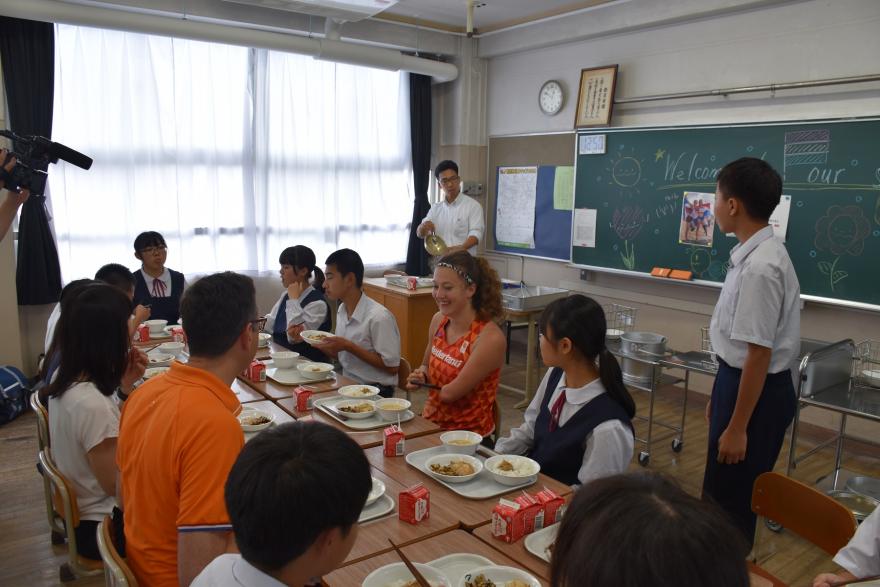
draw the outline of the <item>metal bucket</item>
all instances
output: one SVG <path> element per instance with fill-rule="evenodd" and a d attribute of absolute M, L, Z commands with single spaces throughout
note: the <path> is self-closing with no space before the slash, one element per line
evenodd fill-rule
<path fill-rule="evenodd" d="M 656 362 L 665 355 L 667 338 L 659 334 L 648 332 L 626 332 L 621 335 L 622 369 L 624 382 L 649 386 L 655 376 L 659 376 L 659 370 L 655 370 L 654 365 L 644 361 Z M 643 360 L 636 360 L 628 356 L 637 357 Z"/>

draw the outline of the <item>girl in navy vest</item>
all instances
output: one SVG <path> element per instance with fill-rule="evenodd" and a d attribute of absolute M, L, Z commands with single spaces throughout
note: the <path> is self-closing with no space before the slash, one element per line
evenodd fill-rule
<path fill-rule="evenodd" d="M 496 444 L 495 450 L 500 453 L 528 455 L 540 464 L 542 472 L 566 484 L 577 485 L 625 471 L 632 457 L 634 440 L 631 420 L 635 413 L 635 403 L 624 385 L 618 362 L 605 347 L 606 320 L 602 307 L 592 299 L 582 295 L 573 295 L 554 302 L 547 307 L 540 318 L 540 348 L 544 363 L 550 367 L 525 413 L 524 423 Z"/>
<path fill-rule="evenodd" d="M 150 308 L 150 319 L 166 319 L 170 325 L 178 323 L 180 315 L 179 310 L 181 297 L 186 285 L 183 274 L 165 267 L 167 256 L 167 245 L 162 235 L 154 231 L 147 231 L 138 235 L 134 241 L 135 257 L 143 263 L 141 269 L 134 272 L 136 282 L 135 286 L 134 301 L 135 306 L 142 305 Z"/>
<path fill-rule="evenodd" d="M 324 274 L 315 264 L 317 259 L 311 248 L 301 245 L 285 248 L 279 256 L 281 282 L 286 289 L 267 316 L 267 328 L 272 334 L 275 342 L 306 357 L 319 362 L 325 362 L 329 359 L 324 353 L 302 340 L 299 334 L 305 330 L 321 330 L 327 332 L 332 330 L 330 309 L 323 292 Z M 309 282 L 314 274 L 314 281 Z"/>

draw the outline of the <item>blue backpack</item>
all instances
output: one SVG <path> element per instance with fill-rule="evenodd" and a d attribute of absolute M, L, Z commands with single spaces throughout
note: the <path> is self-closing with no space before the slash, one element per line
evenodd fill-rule
<path fill-rule="evenodd" d="M 22 372 L 13 366 L 2 366 L 0 370 L 0 425 L 6 424 L 20 415 L 28 406 L 30 390 L 28 380 Z"/>

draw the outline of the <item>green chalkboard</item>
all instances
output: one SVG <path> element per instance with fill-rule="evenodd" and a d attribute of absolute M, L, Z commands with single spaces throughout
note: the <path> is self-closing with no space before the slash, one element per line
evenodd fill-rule
<path fill-rule="evenodd" d="M 606 135 L 605 154 L 578 154 L 576 160 L 575 208 L 597 209 L 596 248 L 572 246 L 572 263 L 586 267 L 647 273 L 655 266 L 692 270 L 697 281 L 724 282 L 729 253 L 737 240 L 721 233 L 715 225 L 711 247 L 680 243 L 684 192 L 715 193 L 715 176 L 725 163 L 747 155 L 766 159 L 784 176 L 783 194 L 792 196 L 786 241 L 804 296 L 855 305 L 880 306 L 880 119 L 843 120 L 733 126 L 603 130 L 581 135 Z M 689 236 L 695 241 L 700 229 Z"/>

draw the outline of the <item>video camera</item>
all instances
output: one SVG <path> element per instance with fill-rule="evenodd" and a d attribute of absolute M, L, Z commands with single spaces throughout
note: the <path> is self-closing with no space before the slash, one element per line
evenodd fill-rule
<path fill-rule="evenodd" d="M 64 145 L 36 135 L 24 137 L 7 130 L 0 130 L 0 135 L 14 141 L 14 146 L 18 151 L 9 153 L 5 161 L 0 161 L 0 165 L 4 165 L 14 156 L 17 160 L 17 165 L 7 174 L 6 188 L 15 191 L 22 188 L 29 189 L 32 195 L 43 195 L 46 186 L 48 163 L 57 163 L 59 159 L 63 160 L 88 171 L 92 164 L 92 159 Z"/>

